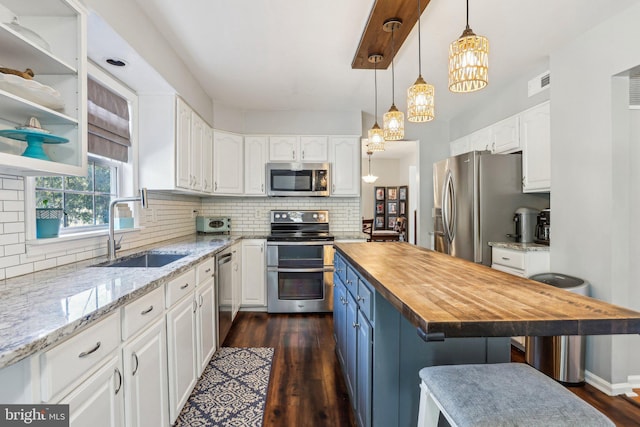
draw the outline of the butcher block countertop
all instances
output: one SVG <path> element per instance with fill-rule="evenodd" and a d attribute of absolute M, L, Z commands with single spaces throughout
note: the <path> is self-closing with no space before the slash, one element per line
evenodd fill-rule
<path fill-rule="evenodd" d="M 640 312 L 631 310 L 506 273 L 481 265 L 406 243 L 384 242 L 336 243 L 335 249 L 387 300 L 428 339 L 447 337 L 485 337 L 618 334 L 640 333 Z"/>

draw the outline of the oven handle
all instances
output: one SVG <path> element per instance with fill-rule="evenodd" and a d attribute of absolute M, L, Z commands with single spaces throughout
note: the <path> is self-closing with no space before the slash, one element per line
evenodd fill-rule
<path fill-rule="evenodd" d="M 313 268 L 286 268 L 268 267 L 268 271 L 271 272 L 297 273 L 306 273 L 327 272 L 331 272 L 334 270 L 333 267 Z"/>
<path fill-rule="evenodd" d="M 291 241 L 267 241 L 267 246 L 333 246 L 333 242 L 329 241 L 297 241 L 299 242 Z"/>

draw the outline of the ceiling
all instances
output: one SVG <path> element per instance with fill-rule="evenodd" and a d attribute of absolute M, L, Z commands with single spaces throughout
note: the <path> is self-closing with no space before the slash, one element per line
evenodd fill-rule
<path fill-rule="evenodd" d="M 241 109 L 323 111 L 360 110 L 373 115 L 373 71 L 350 68 L 374 0 L 237 0 L 229 1 L 215 0 L 136 0 L 182 58 L 214 102 Z M 422 76 L 436 87 L 436 119 L 448 120 L 461 112 L 476 106 L 518 77 L 530 74 L 532 78 L 542 70 L 531 70 L 558 47 L 602 21 L 640 0 L 470 0 L 470 26 L 477 34 L 487 36 L 490 42 L 489 86 L 481 91 L 469 94 L 451 94 L 447 88 L 447 65 L 448 45 L 461 34 L 465 24 L 465 0 L 431 0 L 422 17 Z M 418 74 L 417 29 L 413 28 L 406 41 L 399 49 L 395 59 L 396 90 L 395 103 L 400 110 L 406 111 L 406 88 L 414 82 Z M 378 121 L 391 104 L 391 71 L 378 71 L 379 102 Z"/>

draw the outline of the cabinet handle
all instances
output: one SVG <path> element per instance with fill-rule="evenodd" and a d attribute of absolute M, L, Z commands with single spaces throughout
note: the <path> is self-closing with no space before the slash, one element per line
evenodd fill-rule
<path fill-rule="evenodd" d="M 183 285 L 179 288 L 182 290 L 186 289 L 189 285 L 189 283 L 187 283 Z"/>
<path fill-rule="evenodd" d="M 116 389 L 114 394 L 117 395 L 121 389 L 122 385 L 122 375 L 118 368 L 115 368 L 114 373 L 118 375 L 118 385 Z"/>
<path fill-rule="evenodd" d="M 78 356 L 79 358 L 83 358 L 95 352 L 100 348 L 101 344 L 101 343 L 99 340 L 94 347 L 90 350 L 89 351 L 81 352 Z"/>
<path fill-rule="evenodd" d="M 205 178 L 204 180 L 204 188 L 206 189 L 208 186 L 207 180 Z"/>
<path fill-rule="evenodd" d="M 153 309 L 154 308 L 152 304 L 148 309 L 145 310 L 140 313 L 141 315 L 145 315 L 151 312 Z"/>
<path fill-rule="evenodd" d="M 332 187 L 332 192 L 335 192 L 335 184 L 333 184 Z"/>
<path fill-rule="evenodd" d="M 199 307 L 202 307 L 204 300 L 203 296 L 201 294 L 200 296 Z"/>
<path fill-rule="evenodd" d="M 260 246 L 261 252 L 262 253 L 263 253 L 263 249 L 264 249 L 263 245 Z"/>
<path fill-rule="evenodd" d="M 137 355 L 134 351 L 134 353 L 132 353 L 132 357 L 135 361 L 135 367 L 132 373 L 132 376 L 135 376 L 139 367 L 139 360 Z"/>
<path fill-rule="evenodd" d="M 364 298 L 358 295 L 357 295 L 356 299 L 359 303 L 359 301 L 364 301 Z"/>
<path fill-rule="evenodd" d="M 217 191 L 217 186 L 218 188 L 217 183 L 217 182 L 214 182 L 214 191 Z"/>
<path fill-rule="evenodd" d="M 501 257 L 502 260 L 508 261 L 511 259 L 508 257 Z"/>
<path fill-rule="evenodd" d="M 209 273 L 211 270 L 211 268 L 207 268 L 205 271 L 205 273 Z"/>
<path fill-rule="evenodd" d="M 194 297 L 193 304 L 193 313 L 196 313 L 198 306 L 198 304 L 195 298 Z"/>
<path fill-rule="evenodd" d="M 261 184 L 261 192 L 264 192 L 264 184 Z"/>
<path fill-rule="evenodd" d="M 302 151 L 302 157 L 303 161 L 305 157 L 305 153 L 303 149 Z"/>
<path fill-rule="evenodd" d="M 292 159 L 295 160 L 295 150 L 292 150 Z"/>
<path fill-rule="evenodd" d="M 353 328 L 359 328 L 360 326 L 360 324 L 355 322 L 352 324 Z"/>

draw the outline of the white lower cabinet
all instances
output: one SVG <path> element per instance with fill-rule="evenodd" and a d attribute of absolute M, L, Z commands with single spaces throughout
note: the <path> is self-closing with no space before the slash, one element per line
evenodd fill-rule
<path fill-rule="evenodd" d="M 167 312 L 168 372 L 169 386 L 169 404 L 170 422 L 174 423 L 196 383 L 197 379 L 196 334 L 196 315 L 197 307 L 193 290 L 190 295 L 181 300 Z"/>
<path fill-rule="evenodd" d="M 197 375 L 200 376 L 208 364 L 216 349 L 216 335 L 217 327 L 215 315 L 215 298 L 214 277 L 209 277 L 206 281 L 198 285 L 196 292 L 196 301 L 198 306 L 196 314 L 197 346 L 197 364 L 198 368 Z"/>
<path fill-rule="evenodd" d="M 161 318 L 137 337 L 125 344 L 123 349 L 125 406 L 126 425 L 130 427 L 156 427 L 169 425 L 169 417 L 167 379 L 167 361 L 166 342 L 165 319 Z"/>
<path fill-rule="evenodd" d="M 242 297 L 241 306 L 265 307 L 267 303 L 266 296 L 266 253 L 265 249 L 266 241 L 262 239 L 248 239 L 242 241 Z"/>
<path fill-rule="evenodd" d="M 242 298 L 242 242 L 240 241 L 233 244 L 231 250 L 233 255 L 232 262 L 232 280 L 231 299 L 232 323 L 235 318 L 239 310 L 241 304 Z"/>
<path fill-rule="evenodd" d="M 70 418 L 69 423 L 70 427 L 118 427 L 124 425 L 124 399 L 122 365 L 119 353 L 115 353 L 108 360 L 106 364 L 58 403 L 69 404 L 70 412 Z"/>

